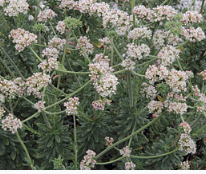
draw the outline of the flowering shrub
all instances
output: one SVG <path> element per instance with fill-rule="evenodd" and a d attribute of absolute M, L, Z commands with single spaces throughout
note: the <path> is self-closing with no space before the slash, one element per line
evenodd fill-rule
<path fill-rule="evenodd" d="M 110 169 L 119 170 L 170 170 L 187 170 L 206 169 L 206 89 L 205 85 L 206 73 L 206 43 L 205 0 L 200 1 L 154 0 L 149 1 L 133 0 L 98 1 L 94 0 L 52 0 L 48 1 L 34 0 L 0 0 L 1 17 L 0 24 L 0 148 L 0 169 L 17 169 L 102 170 Z"/>

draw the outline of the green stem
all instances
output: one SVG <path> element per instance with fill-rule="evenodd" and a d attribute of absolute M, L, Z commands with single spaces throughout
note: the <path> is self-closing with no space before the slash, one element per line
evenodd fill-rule
<path fill-rule="evenodd" d="M 50 20 L 49 22 L 50 26 L 55 36 L 57 37 L 56 31 L 55 31 L 51 22 Z"/>
<path fill-rule="evenodd" d="M 75 115 L 73 115 L 74 125 L 74 145 L 75 159 L 74 164 L 75 170 L 78 170 L 77 165 L 78 150 L 77 143 L 77 139 L 76 126 L 76 120 Z"/>
<path fill-rule="evenodd" d="M 61 72 L 62 72 L 70 74 L 76 74 L 83 75 L 90 74 L 90 72 L 76 72 L 72 71 L 58 70 L 58 69 L 54 71 Z"/>
<path fill-rule="evenodd" d="M 129 91 L 130 107 L 131 109 L 133 106 L 133 97 L 132 84 L 131 75 L 131 71 L 127 71 L 127 77 L 128 79 L 127 80 Z"/>
<path fill-rule="evenodd" d="M 37 59 L 41 62 L 42 62 L 42 60 L 36 53 L 32 48 L 32 47 L 29 46 L 30 49 Z"/>
<path fill-rule="evenodd" d="M 14 63 L 12 59 L 2 47 L 0 47 L 0 48 L 2 51 L 8 58 L 14 67 L 15 71 L 16 70 L 23 80 L 25 80 L 25 79 L 20 71 L 17 67 L 15 63 Z"/>
<path fill-rule="evenodd" d="M 25 152 L 30 163 L 30 166 L 33 171 L 34 169 L 33 162 L 32 161 L 28 151 L 25 145 L 21 139 L 18 132 L 16 132 L 16 135 Z"/>
<path fill-rule="evenodd" d="M 37 19 L 37 18 L 39 10 L 41 0 L 38 0 L 37 7 L 35 14 L 35 18 L 34 20 L 36 23 Z"/>
<path fill-rule="evenodd" d="M 99 158 L 114 147 L 121 143 L 125 142 L 126 141 L 132 137 L 139 133 L 154 123 L 161 118 L 162 115 L 159 115 L 159 116 L 155 118 L 150 122 L 145 125 L 130 135 L 120 140 L 107 148 L 103 151 L 97 155 L 95 159 L 98 159 Z"/>
<path fill-rule="evenodd" d="M 168 155 L 173 153 L 179 150 L 177 147 L 175 150 L 162 154 L 151 156 L 139 156 L 131 155 L 131 158 L 143 159 L 147 159 L 156 158 Z"/>
<path fill-rule="evenodd" d="M 126 157 L 119 157 L 121 158 L 117 158 L 117 159 L 106 162 L 101 163 L 97 162 L 96 165 L 105 165 L 113 163 L 121 160 L 125 158 Z"/>
<path fill-rule="evenodd" d="M 202 3 L 200 13 L 202 14 L 204 6 L 205 0 L 202 0 Z"/>
<path fill-rule="evenodd" d="M 8 66 L 6 64 L 2 58 L 1 57 L 0 55 L 0 60 L 3 65 L 7 70 L 12 77 L 15 78 L 15 76 Z"/>
<path fill-rule="evenodd" d="M 113 48 L 118 56 L 121 60 L 122 61 L 125 59 L 123 58 L 114 44 L 112 38 L 111 40 L 110 36 L 107 37 L 109 38 Z"/>
<path fill-rule="evenodd" d="M 21 122 L 24 123 L 30 120 L 40 114 L 41 113 L 37 112 L 36 113 L 26 119 Z"/>
<path fill-rule="evenodd" d="M 61 100 L 52 104 L 52 105 L 46 107 L 46 109 L 48 109 L 54 107 L 56 105 L 61 103 L 65 101 L 69 98 L 74 95 L 80 91 L 90 83 L 92 81 L 89 81 L 86 83 L 81 87 L 74 92 L 68 95 L 68 96 Z"/>
<path fill-rule="evenodd" d="M 139 74 L 132 70 L 132 72 L 133 74 L 141 77 L 145 77 L 145 75 L 143 75 Z"/>
<path fill-rule="evenodd" d="M 56 115 L 60 114 L 65 113 L 65 109 L 64 111 L 55 112 L 51 112 L 45 111 L 46 114 L 52 115 Z"/>
<path fill-rule="evenodd" d="M 123 70 L 117 71 L 111 74 L 113 74 L 113 75 L 125 72 L 126 70 L 124 68 Z"/>
<path fill-rule="evenodd" d="M 42 113 L 44 121 L 49 129 L 53 129 L 52 128 L 47 116 L 46 115 L 46 114 L 43 110 Z"/>

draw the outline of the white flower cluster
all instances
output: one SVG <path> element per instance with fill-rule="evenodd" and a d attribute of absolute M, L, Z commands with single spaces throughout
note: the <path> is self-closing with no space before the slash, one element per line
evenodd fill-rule
<path fill-rule="evenodd" d="M 31 77 L 27 78 L 26 82 L 27 88 L 27 94 L 30 95 L 32 94 L 33 95 L 38 98 L 41 98 L 43 94 L 42 89 L 43 91 L 43 88 L 48 86 L 49 82 L 50 84 L 51 82 L 50 76 L 43 73 L 39 73 L 41 72 L 37 73 L 34 73 Z"/>
<path fill-rule="evenodd" d="M 20 28 L 19 28 L 15 30 L 13 29 L 10 33 L 9 38 L 12 38 L 13 39 L 13 43 L 17 44 L 15 46 L 15 47 L 19 52 L 23 51 L 25 48 L 26 47 L 34 43 L 37 43 L 37 37 L 36 35 L 25 30 Z"/>
<path fill-rule="evenodd" d="M 164 102 L 164 106 L 167 110 L 169 112 L 174 112 L 174 113 L 183 115 L 187 110 L 186 98 L 181 94 L 180 95 L 178 94 L 173 93 L 175 92 L 171 92 L 169 93 L 168 94 L 166 100 Z"/>
<path fill-rule="evenodd" d="M 109 60 L 107 56 L 103 57 L 103 54 L 96 54 L 94 59 L 93 60 L 94 63 L 90 63 L 89 65 L 89 69 L 91 73 L 90 76 L 90 77 L 93 82 L 93 84 L 98 93 L 103 97 L 111 97 L 116 91 L 116 87 L 118 83 L 118 80 L 115 75 L 112 75 L 113 70 L 109 65 Z"/>
<path fill-rule="evenodd" d="M 183 27 L 181 27 L 181 33 L 185 38 L 185 39 L 190 41 L 193 42 L 201 41 L 201 40 L 205 39 L 205 34 L 203 30 L 201 30 L 203 29 L 199 27 L 196 29 L 193 27 L 188 28 L 190 29 L 186 29 Z"/>
<path fill-rule="evenodd" d="M 55 48 L 59 50 L 63 50 L 65 43 L 66 45 L 66 40 L 65 39 L 61 39 L 56 37 L 54 37 L 49 41 L 48 46 L 49 44 L 49 48 Z"/>
<path fill-rule="evenodd" d="M 183 71 L 179 71 L 175 69 L 171 69 L 169 73 L 167 79 L 166 77 L 166 82 L 174 92 L 181 92 L 181 90 L 183 91 L 187 91 L 186 85 L 186 81 L 188 78 L 188 77 L 187 73 Z"/>
<path fill-rule="evenodd" d="M 159 60 L 158 61 L 159 64 L 163 66 L 168 66 L 172 64 L 176 59 L 179 59 L 179 56 L 180 50 L 175 48 L 176 47 L 170 46 L 169 45 L 164 47 L 160 50 L 160 51 L 157 56 L 158 56 Z"/>
<path fill-rule="evenodd" d="M 35 105 L 34 103 L 34 108 L 35 108 L 39 111 L 37 112 L 41 112 L 45 110 L 45 104 L 44 106 L 45 102 L 46 101 L 38 101 Z"/>
<path fill-rule="evenodd" d="M 181 21 L 185 24 L 188 25 L 190 23 L 199 23 L 203 21 L 203 19 L 202 15 L 195 11 L 187 11 L 187 12 L 183 14 Z"/>
<path fill-rule="evenodd" d="M 142 95 L 149 99 L 154 99 L 157 95 L 157 91 L 155 87 L 151 85 L 144 82 L 143 84 L 142 82 L 142 86 L 141 84 L 142 88 L 141 91 L 140 91 Z"/>
<path fill-rule="evenodd" d="M 8 128 L 13 134 L 17 132 L 17 129 L 21 129 L 22 127 L 22 123 L 20 119 L 14 118 L 15 117 L 11 114 L 9 114 L 6 118 L 2 120 L 2 128 L 6 131 Z"/>
<path fill-rule="evenodd" d="M 186 122 L 184 121 L 182 124 L 181 122 L 179 128 L 181 132 L 186 134 L 190 134 L 191 130 L 191 126 Z"/>
<path fill-rule="evenodd" d="M 131 162 L 126 162 L 125 165 L 125 170 L 135 170 L 133 169 L 137 166 L 133 163 Z"/>
<path fill-rule="evenodd" d="M 142 94 L 145 94 L 146 97 L 153 100 L 149 102 L 148 107 L 150 113 L 155 113 L 153 114 L 157 115 L 161 113 L 163 108 L 166 108 L 168 112 L 173 112 L 177 114 L 184 114 L 187 110 L 186 98 L 181 94 L 176 94 L 176 93 L 187 90 L 186 81 L 188 79 L 188 75 L 186 72 L 182 71 L 178 71 L 172 68 L 169 72 L 166 67 L 162 66 L 157 67 L 156 65 L 150 65 L 146 72 L 145 77 L 145 78 L 149 80 L 150 85 L 146 83 L 143 83 L 142 86 L 143 87 L 141 91 Z M 156 101 L 153 99 L 157 96 L 157 92 L 156 89 L 153 85 L 157 82 L 162 82 L 166 82 L 167 86 L 168 84 L 172 92 L 168 93 L 168 95 L 165 101 Z"/>
<path fill-rule="evenodd" d="M 182 41 L 183 40 L 179 38 L 179 37 L 172 34 L 169 35 L 169 31 L 158 30 L 156 31 L 155 31 L 152 42 L 153 42 L 153 44 L 156 49 L 160 49 L 162 47 L 167 45 L 168 43 L 168 45 L 177 46 L 179 42 L 180 44 Z"/>
<path fill-rule="evenodd" d="M 62 34 L 65 33 L 66 27 L 66 23 L 63 21 L 59 21 L 57 27 L 56 25 L 56 30 Z"/>
<path fill-rule="evenodd" d="M 42 11 L 38 14 L 38 22 L 48 22 L 46 21 L 50 20 L 56 16 L 58 15 L 52 10 L 50 9 L 46 9 Z"/>
<path fill-rule="evenodd" d="M 61 2 L 60 6 L 59 4 L 60 9 L 68 10 L 72 10 L 73 9 L 75 5 L 75 1 L 71 0 L 60 0 Z"/>
<path fill-rule="evenodd" d="M 128 49 L 127 50 L 127 55 L 130 57 L 135 58 L 140 60 L 141 59 L 144 57 L 150 56 L 149 55 L 150 53 L 150 49 L 147 45 L 143 44 L 142 44 L 138 46 L 133 43 L 129 43 L 131 44 L 127 44 Z"/>
<path fill-rule="evenodd" d="M 188 154 L 190 153 L 195 154 L 196 152 L 196 145 L 195 143 L 191 138 L 189 134 L 183 133 L 185 134 L 181 134 L 178 144 L 179 144 L 179 149 L 180 151 L 184 151 Z"/>
<path fill-rule="evenodd" d="M 90 9 L 90 6 L 97 0 L 79 0 L 75 5 L 75 9 L 78 10 L 82 13 L 89 13 Z"/>
<path fill-rule="evenodd" d="M 134 40 L 141 39 L 139 38 L 144 38 L 151 39 L 152 35 L 152 31 L 150 29 L 149 31 L 147 27 L 141 27 L 139 28 L 135 28 L 128 33 L 128 38 Z"/>
<path fill-rule="evenodd" d="M 96 154 L 95 152 L 91 150 L 88 150 L 86 151 L 87 155 L 86 154 L 80 164 L 80 170 L 91 170 L 91 168 L 94 168 L 96 163 L 96 160 L 94 159 L 96 155 Z"/>
<path fill-rule="evenodd" d="M 138 5 L 140 6 L 135 6 L 133 9 L 133 14 L 136 14 L 138 18 L 142 19 L 143 20 L 147 20 L 151 21 L 152 19 L 152 10 L 148 8 L 147 8 L 143 5 Z"/>
<path fill-rule="evenodd" d="M 80 103 L 79 102 L 79 98 L 75 97 L 71 98 L 69 98 L 69 102 L 65 102 L 64 105 L 66 107 L 66 111 L 67 115 L 77 115 L 78 111 L 77 113 L 77 107 Z"/>
<path fill-rule="evenodd" d="M 5 2 L 9 2 L 9 3 L 4 10 L 5 11 L 5 15 L 9 16 L 10 17 L 18 16 L 20 13 L 27 14 L 27 13 L 29 9 L 29 5 L 26 0 L 10 0 Z"/>
<path fill-rule="evenodd" d="M 120 150 L 120 155 L 122 155 L 124 157 L 130 157 L 131 151 L 131 149 L 130 151 L 128 146 L 127 146 L 125 147 L 124 148 Z"/>
<path fill-rule="evenodd" d="M 3 79 L 5 80 L 0 80 L 0 90 L 3 96 L 9 99 L 10 100 L 15 98 L 18 94 L 18 86 L 15 82 L 14 84 L 14 81 Z"/>
<path fill-rule="evenodd" d="M 188 170 L 190 167 L 189 163 L 187 162 L 189 161 L 183 161 L 185 162 L 181 162 L 180 165 L 180 169 L 183 170 Z"/>
<path fill-rule="evenodd" d="M 107 37 L 106 37 L 102 39 L 98 39 L 98 40 L 101 44 L 101 47 L 108 49 L 112 49 L 111 43 L 109 38 Z"/>
<path fill-rule="evenodd" d="M 1 106 L 0 109 L 0 121 L 4 115 L 5 111 Z"/>
<path fill-rule="evenodd" d="M 149 65 L 149 67 L 146 72 L 145 74 L 145 78 L 148 79 L 150 84 L 154 84 L 155 82 L 160 81 L 164 79 L 168 76 L 169 72 L 166 67 L 162 66 L 157 67 L 156 65 Z"/>
<path fill-rule="evenodd" d="M 166 20 L 172 20 L 172 19 L 176 14 L 177 13 L 175 9 L 170 6 L 166 5 L 162 6 L 157 6 L 157 7 L 152 9 L 152 10 L 142 5 L 138 5 L 140 6 L 135 6 L 133 9 L 133 14 L 136 14 L 138 18 L 142 19 L 143 20 L 149 20 L 151 22 L 156 22 Z"/>
<path fill-rule="evenodd" d="M 45 72 L 51 72 L 53 70 L 58 69 L 58 66 L 57 59 L 53 58 L 49 58 L 48 60 L 43 60 L 38 66 L 38 68 L 43 70 Z"/>
<path fill-rule="evenodd" d="M 78 41 L 84 50 L 87 54 L 92 54 L 94 49 L 93 45 L 90 43 L 90 39 L 89 39 L 85 36 L 80 36 L 80 39 L 79 37 Z M 78 43 L 76 46 L 76 49 L 80 49 L 80 47 Z M 80 54 L 83 55 L 83 53 L 84 52 L 80 51 Z"/>
<path fill-rule="evenodd" d="M 166 5 L 162 6 L 158 6 L 155 8 L 153 8 L 153 11 L 152 15 L 153 15 L 152 19 L 154 22 L 166 20 L 170 21 L 175 16 L 177 12 L 176 11 L 173 7 Z"/>
<path fill-rule="evenodd" d="M 49 60 L 50 58 L 57 59 L 58 58 L 59 52 L 56 48 L 48 48 L 44 49 L 42 53 L 44 55 L 42 56 L 46 56 Z"/>
<path fill-rule="evenodd" d="M 112 100 L 103 99 L 105 100 L 100 100 L 94 101 L 93 100 L 92 105 L 95 110 L 104 110 L 105 109 L 105 105 L 107 104 L 110 105 L 111 101 Z"/>
<path fill-rule="evenodd" d="M 126 70 L 131 70 L 135 69 L 135 62 L 128 58 L 126 58 L 126 59 L 122 61 L 121 66 L 125 67 Z"/>
<path fill-rule="evenodd" d="M 89 14 L 92 15 L 96 14 L 97 16 L 101 17 L 105 16 L 110 9 L 110 8 L 109 4 L 108 4 L 104 2 L 97 3 L 99 2 L 95 3 L 93 3 L 90 7 L 90 9 Z"/>
<path fill-rule="evenodd" d="M 167 100 L 164 102 L 165 109 L 166 107 L 169 113 L 170 112 L 174 112 L 174 113 L 182 115 L 186 112 L 187 112 L 187 105 L 186 103 L 176 102 L 171 101 Z"/>
<path fill-rule="evenodd" d="M 154 114 L 158 115 L 163 112 L 162 111 L 162 110 L 164 106 L 163 102 L 159 101 L 157 101 L 153 100 L 149 102 L 148 105 L 149 112 Z"/>
<path fill-rule="evenodd" d="M 111 136 L 111 138 L 107 137 L 105 137 L 106 143 L 105 145 L 107 146 L 111 146 L 113 144 L 114 140 Z"/>
<path fill-rule="evenodd" d="M 206 70 L 203 71 L 199 73 L 201 74 L 199 74 L 202 78 L 202 80 L 206 80 Z"/>

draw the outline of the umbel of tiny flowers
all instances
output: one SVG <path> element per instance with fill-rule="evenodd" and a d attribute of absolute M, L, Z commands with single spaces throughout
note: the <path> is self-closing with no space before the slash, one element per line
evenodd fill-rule
<path fill-rule="evenodd" d="M 122 155 L 124 157 L 130 157 L 131 149 L 130 151 L 128 146 L 124 147 L 121 151 L 120 149 L 120 155 Z"/>
<path fill-rule="evenodd" d="M 71 29 L 76 29 L 77 27 L 81 27 L 82 25 L 82 21 L 80 21 L 80 20 L 75 18 L 67 17 L 66 19 L 65 17 L 64 23 L 66 24 L 66 28 Z"/>
<path fill-rule="evenodd" d="M 87 155 L 86 154 L 80 164 L 80 170 L 91 170 L 92 167 L 93 169 L 96 163 L 96 160 L 94 159 L 96 155 L 96 154 L 95 152 L 91 150 L 88 150 L 86 151 Z"/>
<path fill-rule="evenodd" d="M 179 150 L 181 151 L 185 151 L 187 155 L 188 154 L 190 153 L 195 154 L 196 152 L 196 145 L 195 143 L 191 138 L 189 134 L 187 134 L 184 133 L 180 135 L 180 138 L 178 143 L 179 145 Z"/>
<path fill-rule="evenodd" d="M 132 162 L 126 162 L 125 165 L 125 170 L 135 170 L 133 169 L 137 166 Z"/>
<path fill-rule="evenodd" d="M 64 105 L 66 107 L 66 111 L 67 115 L 77 115 L 77 107 L 79 104 L 79 98 L 75 97 L 73 98 L 69 98 L 69 102 L 65 102 Z"/>
<path fill-rule="evenodd" d="M 8 128 L 13 134 L 17 132 L 17 129 L 21 129 L 22 127 L 22 123 L 20 119 L 14 118 L 14 116 L 10 113 L 6 118 L 2 120 L 2 128 L 6 131 Z"/>
<path fill-rule="evenodd" d="M 181 162 L 180 165 L 180 170 L 188 170 L 190 167 L 188 161 L 183 161 L 185 162 Z"/>
<path fill-rule="evenodd" d="M 191 129 L 190 125 L 186 122 L 185 121 L 182 123 L 180 123 L 179 128 L 179 132 L 181 133 L 190 134 L 191 130 Z"/>
<path fill-rule="evenodd" d="M 45 105 L 44 107 L 45 101 L 39 101 L 33 106 L 39 111 L 37 112 L 41 112 L 45 110 Z"/>
<path fill-rule="evenodd" d="M 111 136 L 111 138 L 109 137 L 105 137 L 106 143 L 105 145 L 107 146 L 111 146 L 113 144 L 114 140 Z"/>

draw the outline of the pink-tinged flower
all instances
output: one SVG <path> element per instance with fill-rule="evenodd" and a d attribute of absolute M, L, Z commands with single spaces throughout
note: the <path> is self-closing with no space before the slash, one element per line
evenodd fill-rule
<path fill-rule="evenodd" d="M 15 30 L 13 30 L 11 31 L 9 37 L 13 39 L 13 43 L 17 44 L 15 46 L 15 47 L 19 52 L 23 51 L 25 48 L 26 47 L 34 43 L 37 43 L 37 37 L 36 35 L 25 30 L 20 28 L 19 28 Z"/>
<path fill-rule="evenodd" d="M 133 169 L 137 166 L 133 163 L 131 162 L 126 162 L 125 165 L 125 170 L 135 170 Z"/>
<path fill-rule="evenodd" d="M 45 105 L 44 107 L 45 101 L 39 101 L 33 106 L 39 111 L 37 112 L 41 112 L 45 110 Z"/>
<path fill-rule="evenodd" d="M 130 151 L 128 146 L 124 147 L 121 151 L 120 149 L 120 155 L 122 155 L 124 157 L 130 157 L 131 149 Z"/>
<path fill-rule="evenodd" d="M 48 22 L 46 21 L 50 20 L 56 16 L 58 15 L 54 12 L 54 11 L 50 9 L 46 9 L 46 10 L 40 12 L 38 16 L 38 22 Z"/>
<path fill-rule="evenodd" d="M 86 154 L 80 164 L 80 170 L 91 170 L 91 168 L 94 168 L 96 163 L 96 162 L 95 158 L 96 154 L 95 152 L 91 150 L 88 150 L 86 151 L 87 155 Z"/>
<path fill-rule="evenodd" d="M 183 161 L 185 162 L 181 162 L 180 165 L 180 169 L 183 170 L 188 170 L 190 167 L 189 163 L 187 162 L 189 161 Z"/>
<path fill-rule="evenodd" d="M 191 130 L 191 129 L 190 125 L 186 122 L 185 121 L 182 123 L 180 123 L 179 129 L 181 130 L 179 131 L 186 133 L 186 134 L 190 134 Z"/>
<path fill-rule="evenodd" d="M 5 11 L 5 15 L 10 16 L 8 17 L 12 17 L 13 15 L 13 17 L 17 16 L 22 13 L 23 14 L 27 14 L 27 13 L 29 9 L 29 5 L 26 0 L 9 0 L 8 2 L 8 0 L 5 2 L 9 3 L 4 10 Z"/>
<path fill-rule="evenodd" d="M 79 42 L 81 46 L 87 54 L 92 54 L 94 49 L 93 45 L 90 43 L 90 39 L 89 39 L 85 36 L 80 36 L 79 40 L 78 38 L 78 42 Z M 76 46 L 76 49 L 80 49 L 80 47 L 78 43 Z M 84 52 L 80 51 L 80 54 L 83 55 L 83 53 Z"/>
<path fill-rule="evenodd" d="M 17 129 L 21 129 L 22 128 L 22 124 L 21 120 L 16 118 L 14 120 L 14 116 L 11 114 L 9 114 L 6 118 L 2 120 L 2 128 L 6 131 L 8 128 L 13 134 L 17 132 Z"/>
<path fill-rule="evenodd" d="M 203 21 L 203 18 L 201 14 L 196 11 L 187 11 L 187 12 L 183 14 L 181 21 L 185 24 L 188 25 L 190 23 L 199 23 Z"/>
<path fill-rule="evenodd" d="M 57 27 L 56 25 L 56 30 L 62 34 L 65 33 L 66 27 L 66 23 L 63 21 L 59 21 Z"/>
<path fill-rule="evenodd" d="M 100 100 L 94 101 L 93 100 L 92 105 L 95 110 L 104 110 L 106 104 L 110 105 L 111 101 L 112 100 L 103 99 L 105 100 Z"/>
<path fill-rule="evenodd" d="M 75 97 L 71 98 L 69 98 L 69 102 L 65 102 L 64 105 L 66 107 L 66 111 L 67 115 L 77 115 L 77 107 L 79 104 L 79 98 Z"/>
<path fill-rule="evenodd" d="M 205 39 L 205 34 L 203 30 L 201 30 L 203 29 L 199 27 L 196 29 L 193 27 L 188 28 L 190 29 L 186 29 L 183 27 L 181 27 L 181 33 L 185 38 L 185 39 L 190 41 L 193 42 L 201 41 L 201 40 Z"/>
<path fill-rule="evenodd" d="M 109 137 L 105 137 L 106 143 L 105 145 L 107 146 L 111 146 L 113 144 L 114 140 L 111 136 L 111 138 Z"/>
<path fill-rule="evenodd" d="M 189 134 L 181 134 L 178 144 L 179 144 L 179 149 L 180 151 L 184 151 L 188 154 L 190 153 L 195 154 L 196 152 L 196 145 L 195 143 L 191 138 Z"/>

